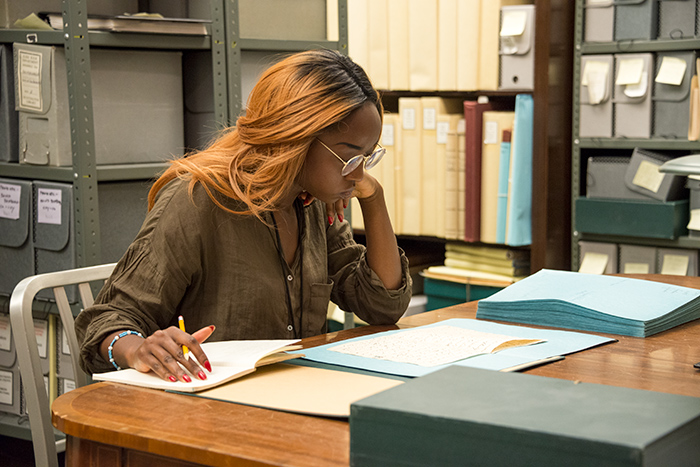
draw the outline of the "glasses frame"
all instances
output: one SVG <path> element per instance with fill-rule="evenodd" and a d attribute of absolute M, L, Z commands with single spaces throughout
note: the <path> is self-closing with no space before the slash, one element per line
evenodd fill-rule
<path fill-rule="evenodd" d="M 370 169 L 380 162 L 387 150 L 378 143 L 376 149 L 371 154 L 367 155 L 362 154 L 354 156 L 347 161 L 343 159 L 334 151 L 320 139 L 316 138 L 318 142 L 336 157 L 340 161 L 344 164 L 341 170 L 341 176 L 347 176 L 361 166 L 366 170 Z"/>

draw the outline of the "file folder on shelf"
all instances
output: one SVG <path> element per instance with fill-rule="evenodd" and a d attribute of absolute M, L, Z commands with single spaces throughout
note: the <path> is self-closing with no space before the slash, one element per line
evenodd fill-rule
<path fill-rule="evenodd" d="M 619 247 L 620 258 L 619 265 L 619 272 L 627 274 L 654 274 L 658 273 L 657 266 L 657 247 L 621 244 Z"/>
<path fill-rule="evenodd" d="M 580 116 L 579 137 L 612 137 L 613 113 L 612 91 L 613 77 L 613 55 L 586 55 L 581 58 L 580 104 L 579 108 Z"/>
<path fill-rule="evenodd" d="M 654 103 L 653 132 L 654 137 L 687 140 L 690 115 L 690 107 L 691 81 L 695 71 L 695 63 L 696 55 L 695 51 L 681 51 L 677 52 L 658 52 L 656 60 L 656 67 L 653 96 Z"/>
<path fill-rule="evenodd" d="M 659 0 L 659 22 L 658 39 L 669 39 L 694 38 L 696 29 L 696 7 L 697 0 Z"/>
<path fill-rule="evenodd" d="M 657 270 L 662 274 L 698 276 L 698 250 L 667 248 L 657 248 Z"/>
<path fill-rule="evenodd" d="M 504 6 L 501 11 L 500 48 L 500 89 L 534 89 L 534 51 L 535 29 L 535 5 L 516 5 L 514 6 Z"/>
<path fill-rule="evenodd" d="M 657 38 L 658 24 L 658 0 L 615 0 L 615 10 L 614 37 L 615 41 L 638 40 L 653 40 Z"/>
<path fill-rule="evenodd" d="M 637 199 L 642 200 L 648 200 L 647 196 L 636 191 L 631 190 L 625 185 L 624 181 L 628 166 L 630 162 L 631 157 L 597 156 L 592 156 L 587 159 L 586 197 L 591 198 Z"/>
<path fill-rule="evenodd" d="M 511 161 L 509 175 L 506 230 L 505 243 L 512 246 L 521 246 L 530 245 L 532 241 L 532 233 L 531 228 L 533 161 L 533 141 L 534 107 L 533 97 L 528 94 L 518 94 L 516 98 Z"/>
<path fill-rule="evenodd" d="M 578 241 L 579 251 L 579 262 L 582 267 L 592 263 L 596 264 L 605 269 L 595 272 L 601 274 L 614 274 L 618 272 L 618 248 L 617 244 L 611 243 L 600 242 Z M 579 269 L 582 272 L 593 272 L 589 270 L 584 271 Z"/>
<path fill-rule="evenodd" d="M 614 58 L 615 64 L 615 81 L 613 97 L 614 107 L 614 133 L 615 137 L 640 138 L 649 139 L 651 132 L 652 101 L 651 97 L 652 81 L 654 74 L 653 55 L 649 53 L 641 54 L 615 54 Z"/>
<path fill-rule="evenodd" d="M 586 42 L 612 42 L 614 37 L 614 0 L 586 0 L 584 7 L 584 36 L 583 40 Z"/>
<path fill-rule="evenodd" d="M 20 281 L 25 278 L 35 274 L 35 259 L 33 251 L 33 210 L 32 205 L 33 195 L 32 181 L 0 178 L 0 193 L 2 193 L 0 208 L 0 267 L 0 294 L 9 296 Z"/>
<path fill-rule="evenodd" d="M 648 198 L 658 200 L 663 202 L 679 200 L 688 198 L 688 193 L 684 183 L 685 176 L 659 172 L 658 168 L 672 157 L 639 148 L 635 148 L 625 175 L 625 184 L 629 189 L 644 195 Z"/>

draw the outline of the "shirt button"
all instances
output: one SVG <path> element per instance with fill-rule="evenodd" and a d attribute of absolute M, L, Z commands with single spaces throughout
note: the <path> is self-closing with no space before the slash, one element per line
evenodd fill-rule
<path fill-rule="evenodd" d="M 291 282 L 293 280 L 293 276 L 291 274 L 287 276 L 287 280 Z"/>
<path fill-rule="evenodd" d="M 293 331 L 293 327 L 292 325 L 288 325 L 287 328 L 288 331 L 291 332 Z"/>

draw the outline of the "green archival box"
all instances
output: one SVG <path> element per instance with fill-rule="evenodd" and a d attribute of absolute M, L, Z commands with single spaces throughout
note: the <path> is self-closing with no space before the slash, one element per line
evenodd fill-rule
<path fill-rule="evenodd" d="M 700 398 L 564 380 L 518 373 L 506 373 L 456 366 L 451 366 L 353 403 L 350 418 L 350 449 L 351 465 L 436 465 L 543 466 L 547 465 L 644 466 L 698 465 L 700 458 Z"/>
<path fill-rule="evenodd" d="M 586 233 L 640 237 L 674 239 L 688 234 L 687 226 L 689 219 L 689 203 L 687 199 L 667 202 L 632 200 L 609 199 L 587 198 L 581 197 L 576 200 L 576 230 Z"/>

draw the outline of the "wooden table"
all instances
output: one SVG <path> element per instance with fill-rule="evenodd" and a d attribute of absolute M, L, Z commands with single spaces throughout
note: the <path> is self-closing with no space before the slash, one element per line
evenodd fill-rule
<path fill-rule="evenodd" d="M 309 466 L 349 464 L 349 428 L 347 422 L 275 411 L 212 400 L 108 383 L 98 383 L 74 390 L 59 397 L 52 406 L 54 425 L 68 435 L 66 457 L 68 465 L 147 466 L 224 465 L 286 465 Z M 529 374 L 679 394 L 700 397 L 700 371 L 693 368 L 693 364 L 700 361 L 700 319 L 647 338 L 612 336 L 619 341 L 567 356 L 564 360 L 528 370 Z M 476 301 L 405 318 L 395 326 L 367 326 L 302 340 L 304 346 L 309 347 L 385 330 L 418 326 L 453 318 L 475 318 Z M 638 277 L 700 288 L 700 278 L 647 275 Z"/>

